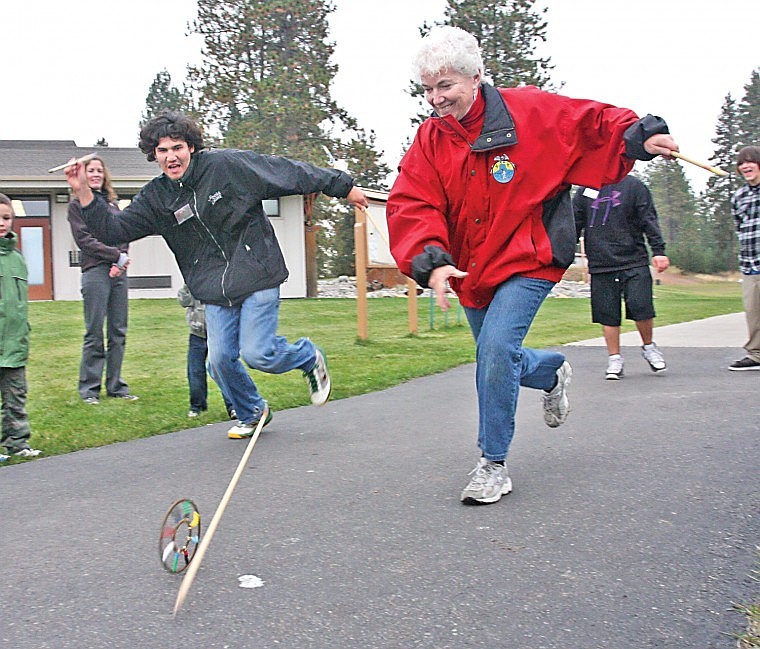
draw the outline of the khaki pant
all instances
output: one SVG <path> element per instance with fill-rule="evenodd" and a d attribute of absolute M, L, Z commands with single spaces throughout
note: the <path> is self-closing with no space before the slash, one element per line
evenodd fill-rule
<path fill-rule="evenodd" d="M 760 362 L 760 275 L 743 275 L 742 279 L 744 307 L 749 338 L 744 347 L 749 357 L 756 362 Z"/>

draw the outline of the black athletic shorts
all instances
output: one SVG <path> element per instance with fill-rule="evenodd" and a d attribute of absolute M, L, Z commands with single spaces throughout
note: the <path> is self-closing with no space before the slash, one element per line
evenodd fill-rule
<path fill-rule="evenodd" d="M 625 317 L 630 320 L 639 321 L 651 319 L 655 317 L 652 288 L 652 276 L 648 266 L 605 273 L 595 273 L 591 275 L 591 296 L 592 322 L 608 326 L 621 326 L 621 299 L 625 300 L 626 312 Z"/>

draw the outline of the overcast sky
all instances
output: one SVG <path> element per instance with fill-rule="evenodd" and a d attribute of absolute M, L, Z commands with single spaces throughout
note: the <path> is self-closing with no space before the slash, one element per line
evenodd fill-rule
<path fill-rule="evenodd" d="M 187 63 L 200 61 L 200 41 L 187 35 L 187 23 L 194 18 L 195 0 L 133 0 L 129 2 L 69 3 L 58 0 L 5 0 L 2 12 L 2 51 L 0 71 L 5 96 L 0 102 L 0 139 L 74 139 L 79 146 L 88 146 L 104 136 L 111 146 L 136 146 L 137 128 L 149 86 L 160 69 L 167 68 L 175 84 L 181 85 Z M 706 161 L 712 153 L 715 124 L 727 92 L 740 101 L 753 69 L 760 67 L 757 50 L 760 3 L 756 0 L 637 0 L 545 0 L 549 30 L 545 53 L 555 65 L 554 81 L 564 83 L 564 95 L 596 99 L 665 117 L 684 154 Z M 415 106 L 405 93 L 410 77 L 409 64 L 421 23 L 442 18 L 444 0 L 335 0 L 336 10 L 331 16 L 331 37 L 336 43 L 335 60 L 340 66 L 332 96 L 368 130 L 374 130 L 390 166 L 395 168 L 403 142 L 410 133 L 409 118 Z M 696 190 L 702 189 L 709 172 L 686 165 L 687 174 Z"/>

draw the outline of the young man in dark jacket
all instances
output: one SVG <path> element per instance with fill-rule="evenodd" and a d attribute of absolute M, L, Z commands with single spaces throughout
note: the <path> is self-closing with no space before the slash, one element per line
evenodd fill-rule
<path fill-rule="evenodd" d="M 261 371 L 278 374 L 297 369 L 304 371 L 314 405 L 323 405 L 329 397 L 331 385 L 324 353 L 306 337 L 291 343 L 277 333 L 280 284 L 289 276 L 274 230 L 261 203 L 287 195 L 318 193 L 345 198 L 354 205 L 367 206 L 366 197 L 346 173 L 284 158 L 231 149 L 206 150 L 200 129 L 188 116 L 170 110 L 149 121 L 141 131 L 139 146 L 149 161 L 156 161 L 163 174 L 148 183 L 118 217 L 109 217 L 106 203 L 92 194 L 84 180 L 82 165 L 73 165 L 67 169 L 67 179 L 83 207 L 83 217 L 94 234 L 105 243 L 131 241 L 160 233 L 172 250 L 191 293 L 206 305 L 210 371 L 230 400 L 241 422 L 227 433 L 232 438 L 250 437 L 262 417 L 271 420 L 271 413 L 239 359 Z"/>
<path fill-rule="evenodd" d="M 617 183 L 605 186 L 600 190 L 582 187 L 577 190 L 573 201 L 577 236 L 583 235 L 591 282 L 592 322 L 601 323 L 608 354 L 606 379 L 617 380 L 624 376 L 624 362 L 620 349 L 621 297 L 626 303 L 626 318 L 634 320 L 642 342 L 642 355 L 654 372 L 666 371 L 664 356 L 653 341 L 653 324 L 655 315 L 649 259 L 645 238 L 652 251 L 652 265 L 658 273 L 669 267 L 669 260 L 665 253 L 665 246 L 651 194 L 643 182 L 630 175 Z"/>

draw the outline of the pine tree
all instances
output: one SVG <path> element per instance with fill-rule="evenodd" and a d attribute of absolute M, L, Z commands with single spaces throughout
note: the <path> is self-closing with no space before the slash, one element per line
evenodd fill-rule
<path fill-rule="evenodd" d="M 651 192 L 661 229 L 668 248 L 668 256 L 675 256 L 675 250 L 681 237 L 685 220 L 696 212 L 696 198 L 689 184 L 682 167 L 679 162 L 658 158 L 647 165 L 643 179 Z"/>
<path fill-rule="evenodd" d="M 750 80 L 744 87 L 745 93 L 743 98 L 738 107 L 738 144 L 739 148 L 750 145 L 760 145 L 760 69 L 757 69 L 752 72 Z"/>
<path fill-rule="evenodd" d="M 552 67 L 549 59 L 536 56 L 536 48 L 546 41 L 547 24 L 544 18 L 548 8 L 538 8 L 535 0 L 509 0 L 501 2 L 482 0 L 448 0 L 444 15 L 446 24 L 461 28 L 471 33 L 478 39 L 483 55 L 486 72 L 496 86 L 509 87 L 523 85 L 549 86 Z"/>
<path fill-rule="evenodd" d="M 708 179 L 706 188 L 701 197 L 702 211 L 711 229 L 714 242 L 715 271 L 725 271 L 736 267 L 736 253 L 737 245 L 734 225 L 731 210 L 730 200 L 733 193 L 741 183 L 734 172 L 727 177 L 712 176 Z M 716 147 L 710 160 L 715 166 L 728 170 L 734 170 L 737 148 L 739 140 L 738 111 L 736 102 L 729 93 L 725 98 L 716 128 L 716 135 L 712 140 Z"/>
<path fill-rule="evenodd" d="M 667 245 L 666 252 L 672 264 L 685 271 L 700 273 L 710 273 L 716 271 L 715 254 L 715 243 L 710 224 L 704 213 L 700 209 L 695 195 L 679 162 L 657 158 L 646 166 L 642 179 L 648 186 L 654 202 L 662 232 Z"/>
<path fill-rule="evenodd" d="M 537 57 L 536 48 L 546 41 L 547 22 L 543 19 L 548 9 L 537 7 L 536 0 L 509 0 L 498 2 L 483 0 L 447 0 L 443 21 L 431 25 L 426 22 L 420 30 L 422 36 L 426 35 L 434 26 L 447 25 L 461 28 L 476 36 L 481 48 L 485 67 L 485 73 L 497 87 L 513 87 L 523 85 L 533 85 L 546 89 L 553 89 L 550 78 L 553 67 L 550 58 Z M 422 122 L 430 113 L 429 106 L 423 102 L 421 90 L 414 81 L 409 91 L 412 96 L 420 98 L 421 112 L 412 119 L 413 125 Z"/>
<path fill-rule="evenodd" d="M 187 110 L 188 104 L 184 92 L 173 86 L 170 73 L 166 69 L 162 69 L 155 77 L 149 89 L 146 99 L 146 105 L 140 125 L 141 128 L 151 119 L 164 110 Z"/>
<path fill-rule="evenodd" d="M 261 153 L 285 156 L 327 167 L 331 156 L 347 161 L 349 172 L 360 186 L 383 189 L 389 170 L 380 160 L 381 152 L 376 151 L 374 134 L 365 132 L 349 114 L 331 99 L 330 87 L 338 67 L 330 61 L 335 45 L 329 40 L 327 15 L 335 9 L 330 0 L 198 0 L 198 16 L 192 28 L 204 38 L 203 63 L 190 69 L 190 81 L 204 109 L 203 121 L 208 131 L 220 134 L 225 146 L 255 150 Z M 319 241 L 332 247 L 319 256 L 327 267 L 329 261 L 342 270 L 353 270 L 353 212 L 337 202 L 321 199 L 314 204 L 314 221 L 327 221 Z M 334 268 L 323 267 L 323 272 L 333 272 Z"/>

